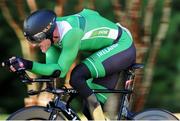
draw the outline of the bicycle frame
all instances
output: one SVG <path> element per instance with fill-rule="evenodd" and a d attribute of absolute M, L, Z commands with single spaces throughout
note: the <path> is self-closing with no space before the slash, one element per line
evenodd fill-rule
<path fill-rule="evenodd" d="M 133 115 L 133 113 L 129 111 L 129 107 L 130 94 L 132 93 L 133 89 L 133 83 L 134 75 L 134 71 L 128 73 L 127 72 L 125 73 L 127 77 L 126 78 L 124 81 L 123 85 L 124 89 L 119 90 L 105 89 L 93 89 L 93 92 L 96 93 L 117 93 L 122 94 L 120 102 L 120 106 L 119 108 L 117 121 L 118 120 L 122 119 L 122 116 L 127 119 L 131 119 L 131 118 Z M 71 109 L 69 105 L 71 101 L 75 96 L 71 95 L 69 99 L 66 103 L 60 99 L 60 96 L 56 96 L 54 100 L 54 101 L 49 103 L 47 108 L 48 110 L 51 114 L 49 118 L 51 120 L 57 119 L 56 118 L 57 114 L 60 110 L 68 120 L 80 120 L 80 119 L 76 113 Z M 73 89 L 66 89 L 67 93 L 72 94 L 77 94 L 77 92 Z"/>
<path fill-rule="evenodd" d="M 56 97 L 53 102 L 49 102 L 48 106 L 47 107 L 47 111 L 51 113 L 50 118 L 49 116 L 49 120 L 53 120 L 56 119 L 56 116 L 59 111 L 61 111 L 65 116 L 68 120 L 80 120 L 79 116 L 69 107 L 69 104 L 70 102 L 67 103 L 61 100 L 60 97 Z M 97 90 L 93 90 L 94 93 L 123 93 L 125 96 L 125 94 L 129 94 L 132 93 L 128 90 L 108 90 L 102 89 L 104 90 L 98 89 Z M 126 108 L 123 107 L 125 106 L 124 103 L 125 105 L 124 101 L 125 103 L 125 98 L 122 98 L 120 102 L 121 102 L 119 109 L 118 118 L 118 120 L 121 119 L 123 110 L 124 109 L 124 112 Z M 124 116 L 127 117 L 128 117 L 129 120 L 131 116 L 127 115 L 125 116 L 125 113 Z M 123 97 L 125 97 L 124 95 Z"/>

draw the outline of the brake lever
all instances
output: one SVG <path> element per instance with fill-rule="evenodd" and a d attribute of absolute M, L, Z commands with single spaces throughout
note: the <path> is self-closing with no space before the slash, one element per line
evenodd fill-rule
<path fill-rule="evenodd" d="M 2 67 L 9 66 L 10 66 L 10 61 L 8 60 L 6 60 L 2 62 L 1 65 Z"/>

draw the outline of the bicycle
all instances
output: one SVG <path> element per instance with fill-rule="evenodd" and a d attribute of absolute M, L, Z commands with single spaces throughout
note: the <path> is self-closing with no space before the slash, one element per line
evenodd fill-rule
<path fill-rule="evenodd" d="M 11 114 L 7 119 L 8 120 L 81 120 L 79 116 L 77 114 L 70 106 L 71 101 L 75 98 L 78 93 L 77 91 L 71 88 L 61 87 L 63 88 L 56 88 L 56 85 L 55 80 L 59 72 L 55 72 L 52 76 L 50 76 L 47 78 L 30 78 L 28 74 L 24 71 L 22 70 L 16 72 L 19 76 L 22 82 L 26 84 L 39 83 L 46 83 L 46 88 L 38 91 L 33 90 L 29 90 L 28 93 L 30 95 L 35 95 L 45 91 L 53 94 L 54 96 L 53 100 L 48 103 L 46 107 L 41 106 L 37 106 L 25 107 Z M 162 109 L 150 109 L 140 112 L 131 112 L 129 108 L 129 102 L 130 102 L 133 91 L 134 84 L 135 72 L 136 69 L 140 69 L 144 67 L 143 64 L 134 64 L 125 70 L 123 70 L 125 73 L 125 79 L 123 82 L 123 89 L 92 89 L 94 93 L 121 93 L 120 103 L 117 120 L 127 119 L 128 120 L 180 120 L 170 112 L 166 110 Z M 69 95 L 69 97 L 67 101 L 66 102 L 61 98 L 65 95 Z M 7 65 L 3 62 L 3 66 Z"/>

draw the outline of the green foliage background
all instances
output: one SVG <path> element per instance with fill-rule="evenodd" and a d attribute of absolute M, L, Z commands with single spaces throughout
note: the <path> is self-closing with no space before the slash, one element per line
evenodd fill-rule
<path fill-rule="evenodd" d="M 157 61 L 154 72 L 153 84 L 151 88 L 150 94 L 147 100 L 146 108 L 153 107 L 158 107 L 167 109 L 174 112 L 179 112 L 180 110 L 180 102 L 179 104 L 180 98 L 180 1 L 178 0 L 173 0 L 172 9 L 172 13 L 170 21 L 170 25 L 165 39 L 163 42 L 160 50 L 157 57 Z M 153 32 L 155 32 L 157 28 L 155 26 L 157 26 L 157 21 L 159 21 L 156 16 L 159 16 L 158 11 L 160 10 L 157 10 L 157 14 L 155 14 L 154 27 L 153 25 Z M 156 8 L 158 9 L 158 5 Z"/>
<path fill-rule="evenodd" d="M 154 73 L 153 84 L 149 95 L 147 101 L 145 108 L 154 107 L 161 107 L 169 110 L 173 112 L 180 112 L 180 102 L 179 104 L 180 98 L 180 0 L 173 0 L 172 9 L 172 13 L 170 23 L 170 27 L 167 35 L 158 54 L 156 66 Z M 24 97 L 26 97 L 26 86 L 21 83 L 17 78 L 15 74 L 11 73 L 6 69 L 0 67 L 0 113 L 10 113 L 18 109 L 23 106 Z M 9 26 L 5 20 L 0 10 L 0 62 L 14 55 L 22 56 L 19 42 L 13 30 Z M 112 8 L 111 2 L 108 0 L 98 0 L 95 2 L 96 10 L 98 11 L 105 17 L 113 21 L 115 21 Z M 159 22 L 159 17 L 156 16 L 161 15 L 161 9 L 163 0 L 157 0 L 157 3 L 155 9 L 152 32 L 153 33 L 152 40 L 156 33 Z M 69 0 L 65 6 L 64 10 L 66 15 L 72 14 L 77 12 L 75 8 L 78 3 L 78 0 Z M 43 2 L 37 0 L 37 2 L 39 9 L 44 8 L 53 9 L 55 4 L 56 3 L 48 0 L 43 0 Z M 7 1 L 14 18 L 18 20 L 16 11 L 15 7 L 12 1 Z M 26 13 L 29 13 L 29 10 L 26 4 L 25 6 Z M 86 1 L 84 4 L 85 8 L 87 6 Z M 144 0 L 145 4 L 147 0 Z M 144 11 L 141 13 L 145 13 L 145 9 Z"/>

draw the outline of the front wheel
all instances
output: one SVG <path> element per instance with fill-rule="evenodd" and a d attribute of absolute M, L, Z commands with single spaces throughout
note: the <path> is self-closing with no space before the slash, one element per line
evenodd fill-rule
<path fill-rule="evenodd" d="M 15 112 L 9 116 L 7 120 L 49 120 L 50 114 L 50 112 L 48 112 L 46 107 L 38 106 L 30 106 L 32 107 L 23 108 Z M 64 120 L 63 116 L 62 116 L 60 112 L 57 116 L 57 120 Z"/>
<path fill-rule="evenodd" d="M 135 120 L 180 120 L 170 112 L 166 110 L 156 109 L 151 109 L 149 110 L 143 111 L 139 113 L 138 113 L 132 118 Z"/>

